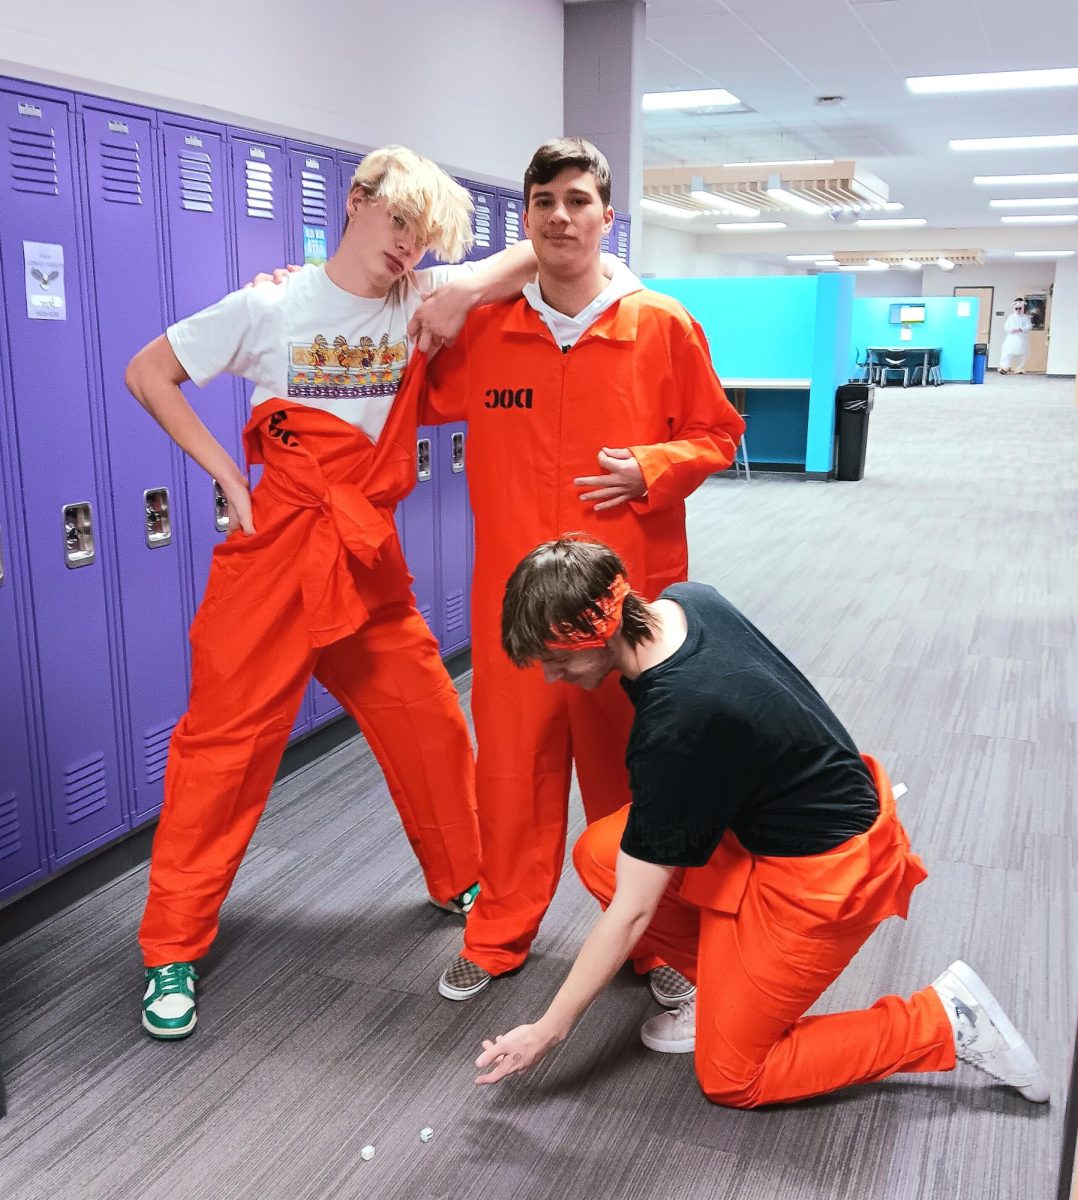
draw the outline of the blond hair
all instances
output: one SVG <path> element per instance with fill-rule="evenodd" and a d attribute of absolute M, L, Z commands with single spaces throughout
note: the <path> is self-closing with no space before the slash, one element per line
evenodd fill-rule
<path fill-rule="evenodd" d="M 390 146 L 369 153 L 354 171 L 349 192 L 359 187 L 369 199 L 383 199 L 391 212 L 407 221 L 421 243 L 430 247 L 443 262 L 458 262 L 473 242 L 471 219 L 473 205 L 467 190 L 432 161 L 404 147 Z"/>

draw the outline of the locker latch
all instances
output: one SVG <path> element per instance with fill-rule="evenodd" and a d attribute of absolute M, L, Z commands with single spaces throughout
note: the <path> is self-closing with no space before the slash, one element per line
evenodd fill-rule
<path fill-rule="evenodd" d="M 65 561 L 67 567 L 72 569 L 91 565 L 95 559 L 92 520 L 92 511 L 90 502 L 82 502 L 64 506 L 62 511 Z"/>
<path fill-rule="evenodd" d="M 422 482 L 428 481 L 431 477 L 432 472 L 431 453 L 431 440 L 427 438 L 417 439 L 417 481 Z"/>
<path fill-rule="evenodd" d="M 459 473 L 463 472 L 465 468 L 464 457 L 464 436 L 463 432 L 452 433 L 451 446 L 452 464 L 451 468 L 453 473 Z"/>
<path fill-rule="evenodd" d="M 146 540 L 148 548 L 158 548 L 168 545 L 171 541 L 171 524 L 169 510 L 169 497 L 167 488 L 162 487 L 144 491 L 144 500 L 146 524 Z"/>
<path fill-rule="evenodd" d="M 227 500 L 217 481 L 213 479 L 214 496 L 215 527 L 220 532 L 227 532 L 229 528 L 229 517 Z"/>

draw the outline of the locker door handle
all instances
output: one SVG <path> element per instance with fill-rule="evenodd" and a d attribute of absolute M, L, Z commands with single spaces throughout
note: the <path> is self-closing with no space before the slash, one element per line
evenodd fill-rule
<path fill-rule="evenodd" d="M 422 438 L 417 440 L 417 482 L 425 482 L 430 480 L 432 474 L 431 443 L 430 438 Z"/>
<path fill-rule="evenodd" d="M 214 497 L 214 511 L 215 527 L 218 532 L 227 532 L 229 527 L 229 521 L 227 500 L 217 481 L 213 479 Z"/>
<path fill-rule="evenodd" d="M 81 502 L 64 506 L 62 511 L 65 563 L 67 567 L 73 569 L 91 565 L 95 560 L 92 519 L 92 508 L 90 502 Z"/>
<path fill-rule="evenodd" d="M 453 473 L 461 473 L 465 470 L 464 451 L 464 434 L 461 432 L 452 433 L 451 446 L 451 469 Z"/>
<path fill-rule="evenodd" d="M 149 548 L 159 548 L 170 544 L 172 535 L 170 517 L 168 488 L 162 487 L 144 491 L 144 507 L 146 522 L 146 543 Z"/>

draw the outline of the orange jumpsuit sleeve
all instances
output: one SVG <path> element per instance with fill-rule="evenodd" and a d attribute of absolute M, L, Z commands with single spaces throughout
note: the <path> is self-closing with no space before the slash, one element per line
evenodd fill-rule
<path fill-rule="evenodd" d="M 638 512 L 655 511 L 683 501 L 710 475 L 731 465 L 745 427 L 743 420 L 727 399 L 713 366 L 705 335 L 697 323 L 690 319 L 688 328 L 673 331 L 671 342 L 671 368 L 675 383 L 674 394 L 668 399 L 671 440 L 655 444 L 628 447 L 641 466 L 647 491 L 645 496 L 630 502 Z"/>
<path fill-rule="evenodd" d="M 466 419 L 467 409 L 468 384 L 470 373 L 470 337 L 467 322 L 453 345 L 442 349 L 427 363 L 426 377 L 418 405 L 419 425 L 438 425 Z"/>

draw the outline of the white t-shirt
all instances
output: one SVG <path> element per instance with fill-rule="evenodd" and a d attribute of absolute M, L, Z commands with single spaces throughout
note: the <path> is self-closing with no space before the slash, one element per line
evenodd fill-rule
<path fill-rule="evenodd" d="M 361 298 L 334 285 L 322 265 L 308 265 L 279 284 L 266 283 L 230 293 L 217 303 L 168 327 L 165 335 L 188 376 L 200 387 L 224 371 L 253 381 L 252 408 L 270 398 L 288 398 L 331 413 L 357 427 L 377 442 L 386 421 L 411 350 L 407 337 L 407 324 L 426 293 L 442 285 L 456 272 L 469 269 L 468 265 L 437 267 L 415 272 L 400 281 L 384 299 Z"/>
<path fill-rule="evenodd" d="M 523 292 L 524 298 L 539 315 L 550 331 L 553 338 L 559 347 L 572 347 L 602 313 L 623 297 L 643 289 L 641 282 L 621 260 L 609 254 L 603 254 L 604 265 L 609 265 L 611 277 L 609 283 L 585 308 L 575 315 L 567 315 L 551 307 L 543 297 L 538 278 L 524 285 Z"/>

